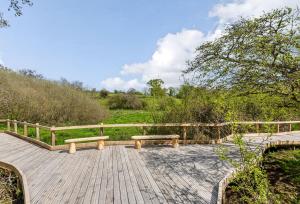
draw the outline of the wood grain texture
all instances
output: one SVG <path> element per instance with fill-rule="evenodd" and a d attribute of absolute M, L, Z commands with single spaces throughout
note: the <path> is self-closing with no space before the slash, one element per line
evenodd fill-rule
<path fill-rule="evenodd" d="M 78 150 L 76 154 L 70 154 L 66 151 L 50 151 L 13 136 L 0 132 L 0 161 L 9 163 L 19 169 L 26 177 L 30 203 L 105 203 L 138 204 L 149 203 L 153 204 L 160 203 L 218 203 L 219 182 L 232 170 L 229 165 L 219 159 L 214 151 L 215 145 L 186 145 L 175 149 L 168 146 L 150 146 L 137 151 L 131 146 L 118 145 L 108 146 L 104 149 L 98 150 L 94 148 Z M 291 133 L 271 137 L 272 144 L 300 144 L 300 133 L 289 132 Z M 262 136 L 256 136 L 252 142 L 258 142 L 262 140 Z M 229 142 L 224 144 L 233 147 L 233 145 Z"/>

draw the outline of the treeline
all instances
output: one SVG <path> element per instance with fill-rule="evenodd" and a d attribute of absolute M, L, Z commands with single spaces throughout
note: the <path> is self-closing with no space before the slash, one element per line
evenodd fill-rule
<path fill-rule="evenodd" d="M 214 88 L 205 86 L 200 87 L 186 83 L 177 88 L 163 88 L 164 82 L 160 79 L 154 79 L 148 82 L 148 87 L 144 94 L 131 89 L 126 92 L 117 91 L 111 92 L 104 90 L 100 90 L 100 97 L 107 100 L 107 106 L 111 109 L 143 109 L 151 112 L 153 116 L 153 121 L 162 123 L 175 122 L 198 122 L 213 123 L 237 120 L 243 121 L 270 120 L 296 120 L 300 118 L 299 104 L 293 103 L 291 99 L 277 95 L 273 95 L 262 92 L 254 94 L 247 94 L 235 88 L 224 88 L 218 87 Z"/>
<path fill-rule="evenodd" d="M 48 125 L 71 124 L 86 124 L 97 123 L 105 118 L 108 112 L 100 106 L 98 102 L 90 97 L 83 91 L 67 83 L 63 83 L 44 79 L 44 77 L 30 70 L 23 70 L 16 72 L 2 66 L 0 68 L 0 118 L 4 118 L 17 119 L 23 121 L 44 123 Z"/>

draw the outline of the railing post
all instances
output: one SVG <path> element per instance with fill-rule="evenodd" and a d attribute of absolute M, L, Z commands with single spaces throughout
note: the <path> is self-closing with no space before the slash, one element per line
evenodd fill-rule
<path fill-rule="evenodd" d="M 187 126 L 183 126 L 183 140 L 184 140 L 183 142 L 186 146 L 187 142 Z"/>
<path fill-rule="evenodd" d="M 25 120 L 24 123 L 23 128 L 24 128 L 23 132 L 24 136 L 28 136 L 28 128 L 27 123 Z"/>
<path fill-rule="evenodd" d="M 10 119 L 7 119 L 7 131 L 11 131 Z"/>
<path fill-rule="evenodd" d="M 144 126 L 142 127 L 143 131 L 143 135 L 146 135 L 147 134 L 146 127 Z"/>
<path fill-rule="evenodd" d="M 278 122 L 277 127 L 277 133 L 280 133 L 280 124 Z"/>
<path fill-rule="evenodd" d="M 104 134 L 104 128 L 102 127 L 100 127 L 100 136 L 103 136 Z M 102 126 L 103 124 L 104 123 L 99 124 Z"/>
<path fill-rule="evenodd" d="M 55 126 L 52 126 L 51 130 L 50 129 L 51 133 L 51 145 L 54 146 L 55 146 L 56 139 L 55 130 L 52 129 L 53 128 L 55 128 Z"/>
<path fill-rule="evenodd" d="M 36 130 L 36 139 L 39 140 L 40 140 L 40 134 L 39 123 L 36 123 L 35 132 Z"/>
<path fill-rule="evenodd" d="M 292 132 L 292 124 L 290 122 L 289 127 L 289 132 Z"/>
<path fill-rule="evenodd" d="M 14 133 L 18 134 L 18 132 L 17 121 L 15 120 L 13 121 L 14 127 Z"/>
<path fill-rule="evenodd" d="M 259 133 L 259 123 L 257 123 L 256 126 L 256 132 Z"/>
<path fill-rule="evenodd" d="M 221 132 L 219 124 L 217 127 L 218 134 L 218 138 L 217 143 L 219 144 L 221 141 Z"/>

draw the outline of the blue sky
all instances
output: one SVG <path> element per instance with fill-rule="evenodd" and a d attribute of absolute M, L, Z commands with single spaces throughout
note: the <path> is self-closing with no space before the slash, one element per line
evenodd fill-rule
<path fill-rule="evenodd" d="M 245 0 L 238 1 L 234 0 L 219 1 L 215 0 L 206 1 L 194 0 L 105 0 L 92 0 L 88 1 L 70 0 L 33 1 L 33 6 L 24 8 L 24 15 L 20 17 L 14 17 L 12 12 L 7 12 L 8 0 L 1 0 L 0 5 L 1 10 L 10 21 L 11 27 L 0 30 L 0 59 L 6 66 L 16 69 L 34 69 L 48 78 L 53 79 L 65 78 L 71 81 L 78 80 L 90 87 L 114 89 L 125 89 L 133 87 L 141 90 L 148 79 L 158 77 L 163 78 L 168 86 L 176 86 L 180 84 L 180 75 L 185 65 L 185 61 L 193 56 L 193 51 L 200 43 L 213 37 L 222 31 L 222 24 L 230 21 L 239 15 L 256 15 L 271 7 L 295 6 L 299 0 L 288 0 L 284 1 L 278 0 L 267 1 Z M 240 7 L 242 12 L 237 11 Z"/>

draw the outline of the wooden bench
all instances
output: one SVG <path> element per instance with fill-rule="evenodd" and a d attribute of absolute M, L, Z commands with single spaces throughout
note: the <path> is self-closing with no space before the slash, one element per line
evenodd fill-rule
<path fill-rule="evenodd" d="M 177 148 L 179 145 L 178 141 L 180 137 L 179 135 L 145 135 L 141 136 L 132 136 L 131 139 L 134 140 L 135 140 L 135 148 L 137 149 L 141 149 L 141 141 L 144 140 L 172 140 L 172 146 L 175 148 Z"/>
<path fill-rule="evenodd" d="M 104 148 L 104 140 L 110 139 L 109 138 L 109 136 L 101 136 L 97 137 L 82 138 L 72 139 L 65 140 L 65 143 L 69 143 L 70 144 L 69 147 L 69 153 L 72 154 L 76 152 L 76 143 L 89 142 L 93 141 L 97 141 L 97 149 L 99 149 L 99 150 Z"/>

